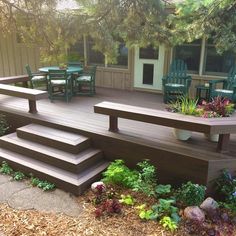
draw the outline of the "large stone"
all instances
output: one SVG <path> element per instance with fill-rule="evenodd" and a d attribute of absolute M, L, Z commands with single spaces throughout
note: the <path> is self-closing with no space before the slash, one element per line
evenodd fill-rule
<path fill-rule="evenodd" d="M 105 192 L 106 190 L 106 185 L 101 181 L 97 182 L 95 182 L 91 185 L 91 189 L 94 193 L 98 192 L 98 188 L 96 187 L 101 186 L 102 192 Z"/>
<path fill-rule="evenodd" d="M 184 209 L 184 215 L 185 219 L 198 222 L 204 222 L 205 220 L 205 214 L 203 210 L 202 210 L 197 206 L 190 206 Z"/>
<path fill-rule="evenodd" d="M 200 206 L 200 208 L 207 212 L 209 212 L 216 211 L 219 207 L 218 203 L 213 199 L 214 198 L 209 197 L 208 198 L 204 200 Z"/>

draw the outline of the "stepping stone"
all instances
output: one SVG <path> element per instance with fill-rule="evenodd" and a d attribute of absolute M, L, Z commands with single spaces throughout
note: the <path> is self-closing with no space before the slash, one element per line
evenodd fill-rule
<path fill-rule="evenodd" d="M 35 209 L 39 211 L 58 213 L 62 213 L 66 214 L 70 216 L 79 216 L 82 212 L 82 206 L 79 205 L 75 198 L 69 193 L 67 193 L 61 190 L 57 189 L 55 191 L 45 192 L 38 188 L 31 187 L 17 192 L 10 197 L 8 201 L 8 203 L 12 208 L 21 209 Z"/>
<path fill-rule="evenodd" d="M 0 174 L 0 185 L 11 181 L 11 177 L 7 175 Z M 1 236 L 1 235 L 0 234 L 0 236 Z"/>
<path fill-rule="evenodd" d="M 11 182 L 7 182 L 0 185 L 0 202 L 3 203 L 8 201 L 8 200 L 11 196 L 13 194 L 19 191 L 29 188 L 24 182 L 10 181 Z"/>

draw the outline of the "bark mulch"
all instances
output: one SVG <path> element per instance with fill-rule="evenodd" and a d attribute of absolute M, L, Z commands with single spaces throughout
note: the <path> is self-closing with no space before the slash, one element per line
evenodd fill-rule
<path fill-rule="evenodd" d="M 86 236 L 88 235 L 105 236 L 168 236 L 172 235 L 179 236 L 185 236 L 189 235 L 182 226 L 177 232 L 173 234 L 163 229 L 157 222 L 151 221 L 141 221 L 137 215 L 137 210 L 133 207 L 124 206 L 122 213 L 109 216 L 105 215 L 98 219 L 94 215 L 94 206 L 91 202 L 92 194 L 90 190 L 84 195 L 78 198 L 79 204 L 82 204 L 84 211 L 77 217 L 71 217 L 64 214 L 47 213 L 34 210 L 16 210 L 11 208 L 6 204 L 0 204 L 0 236 L 2 232 L 6 236 Z"/>

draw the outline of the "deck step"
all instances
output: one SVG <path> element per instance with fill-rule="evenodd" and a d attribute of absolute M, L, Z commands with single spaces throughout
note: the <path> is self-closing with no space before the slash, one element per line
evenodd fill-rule
<path fill-rule="evenodd" d="M 90 139 L 81 135 L 73 133 L 68 132 L 61 130 L 48 127 L 37 124 L 30 124 L 28 125 L 17 129 L 17 136 L 28 140 L 34 140 L 34 143 L 35 142 L 62 150 L 66 152 L 74 153 L 75 154 L 83 150 L 84 150 L 90 146 Z"/>
<path fill-rule="evenodd" d="M 108 165 L 107 161 L 102 160 L 98 162 L 94 165 L 78 174 L 74 174 L 70 172 L 53 166 L 35 159 L 16 153 L 4 148 L 0 148 L 0 160 L 2 161 L 4 160 L 15 169 L 22 171 L 26 173 L 31 173 L 40 178 L 45 179 L 56 184 L 56 186 L 65 190 L 73 193 L 79 195 L 94 181 L 100 176 L 101 172 L 105 170 Z"/>
<path fill-rule="evenodd" d="M 55 166 L 65 170 L 70 171 L 74 173 L 78 173 L 83 170 L 90 167 L 90 166 L 95 164 L 103 158 L 103 155 L 101 151 L 90 147 L 76 154 L 74 154 L 59 150 L 55 148 L 46 146 L 40 143 L 33 142 L 26 139 L 20 138 L 17 136 L 19 132 L 14 133 L 0 137 L 0 146 L 15 152 L 32 158 Z"/>

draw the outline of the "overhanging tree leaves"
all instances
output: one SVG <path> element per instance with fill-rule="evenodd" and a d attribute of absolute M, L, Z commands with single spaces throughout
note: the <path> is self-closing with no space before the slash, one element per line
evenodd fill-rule
<path fill-rule="evenodd" d="M 228 50 L 232 50 L 236 52 L 236 0 L 197 0 L 199 1 L 191 0 L 186 0 L 181 3 L 177 5 L 175 15 L 170 15 L 169 18 L 171 25 L 172 40 L 173 44 L 180 44 L 185 41 L 190 42 L 196 39 L 204 37 L 208 38 L 212 38 L 218 52 L 221 53 Z"/>

